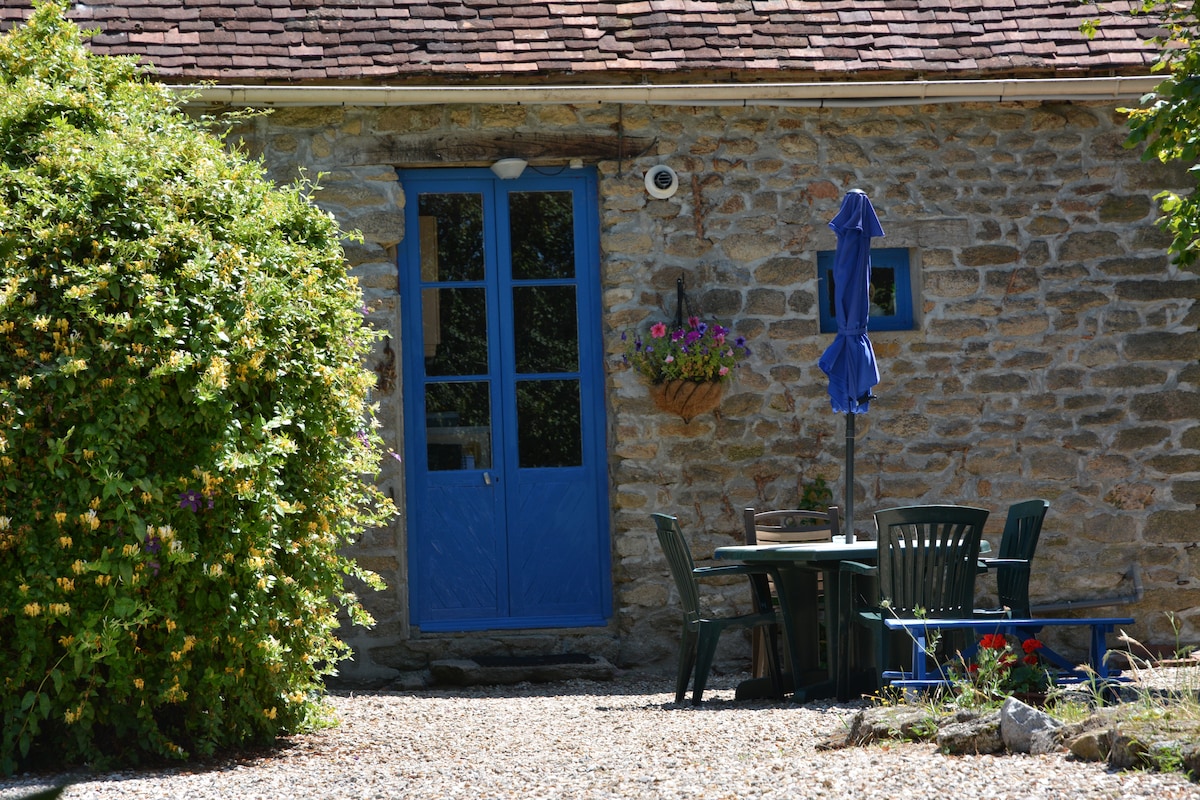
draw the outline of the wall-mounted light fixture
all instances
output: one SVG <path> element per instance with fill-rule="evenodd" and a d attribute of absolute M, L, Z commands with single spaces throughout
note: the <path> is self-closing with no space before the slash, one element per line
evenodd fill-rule
<path fill-rule="evenodd" d="M 509 180 L 519 178 L 527 165 L 527 161 L 520 158 L 505 158 L 497 161 L 491 165 L 491 169 L 496 176 L 503 180 Z"/>

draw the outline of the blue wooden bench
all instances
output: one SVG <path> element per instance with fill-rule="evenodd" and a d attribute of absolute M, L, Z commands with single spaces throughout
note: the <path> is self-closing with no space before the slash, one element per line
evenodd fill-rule
<path fill-rule="evenodd" d="M 893 618 L 883 620 L 888 629 L 905 631 L 912 638 L 913 672 L 885 672 L 884 677 L 895 687 L 928 688 L 945 685 L 952 680 L 938 667 L 930 668 L 926 657 L 929 634 L 934 631 L 971 630 L 977 634 L 1000 633 L 1022 639 L 1035 638 L 1044 627 L 1085 626 L 1090 628 L 1090 644 L 1086 669 L 1045 646 L 1038 653 L 1055 668 L 1057 683 L 1102 682 L 1120 680 L 1120 670 L 1110 668 L 1105 661 L 1107 650 L 1106 636 L 1118 625 L 1130 625 L 1135 621 L 1129 617 L 1100 618 L 997 618 L 955 619 Z"/>

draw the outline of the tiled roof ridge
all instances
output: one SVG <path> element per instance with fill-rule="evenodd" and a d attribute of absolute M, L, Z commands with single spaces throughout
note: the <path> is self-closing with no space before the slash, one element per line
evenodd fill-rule
<path fill-rule="evenodd" d="M 1155 31 L 1152 19 L 1129 14 L 1137 0 L 1084 5 L 1075 0 L 633 0 L 625 3 L 588 0 L 213 0 L 94 0 L 73 6 L 70 15 L 82 28 L 98 30 L 90 45 L 100 53 L 136 55 L 153 64 L 162 79 L 234 83 L 353 82 L 362 84 L 442 80 L 519 82 L 550 77 L 569 82 L 625 82 L 684 74 L 751 80 L 786 75 L 795 80 L 1114 75 L 1145 74 L 1157 55 L 1146 42 Z M 30 0 L 0 0 L 0 27 L 11 27 L 29 14 Z M 1085 20 L 1101 20 L 1097 34 L 1091 39 L 1080 31 Z"/>

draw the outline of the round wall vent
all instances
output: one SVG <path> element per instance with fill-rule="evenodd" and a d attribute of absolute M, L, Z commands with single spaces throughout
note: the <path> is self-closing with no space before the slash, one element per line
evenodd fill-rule
<path fill-rule="evenodd" d="M 678 188 L 678 177 L 673 169 L 665 165 L 656 165 L 645 173 L 645 185 L 649 194 L 656 199 L 664 199 L 673 196 Z"/>

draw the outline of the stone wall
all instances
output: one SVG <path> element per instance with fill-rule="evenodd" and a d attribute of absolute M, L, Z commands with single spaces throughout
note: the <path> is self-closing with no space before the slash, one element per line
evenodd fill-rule
<path fill-rule="evenodd" d="M 909 248 L 919 289 L 917 331 L 872 333 L 883 379 L 869 413 L 858 419 L 855 498 L 857 531 L 870 535 L 872 509 L 922 502 L 966 503 L 994 510 L 986 535 L 996 542 L 1008 503 L 1038 496 L 1052 501 L 1033 574 L 1034 603 L 1127 594 L 1126 570 L 1141 565 L 1145 600 L 1119 610 L 1139 620 L 1131 633 L 1146 642 L 1171 643 L 1177 637 L 1165 612 L 1175 613 L 1183 641 L 1200 642 L 1200 424 L 1196 277 L 1169 264 L 1151 197 L 1181 183 L 1182 173 L 1146 163 L 1124 148 L 1121 115 L 1104 105 L 1024 103 L 852 109 L 560 106 L 281 109 L 237 131 L 279 180 L 325 172 L 314 198 L 365 239 L 347 248 L 379 326 L 399 332 L 394 249 L 403 236 L 403 193 L 391 163 L 362 163 L 364 152 L 403 152 L 406 137 L 554 132 L 650 138 L 655 146 L 634 158 L 600 161 L 602 279 L 608 351 L 614 617 L 609 630 L 425 636 L 407 629 L 403 523 L 366 535 L 357 553 L 390 582 L 387 594 L 366 598 L 380 623 L 371 633 L 350 632 L 361 676 L 422 667 L 430 657 L 582 649 L 631 665 L 673 656 L 679 620 L 648 513 L 677 512 L 699 558 L 741 538 L 741 508 L 792 506 L 806 484 L 823 477 L 840 498 L 844 471 L 844 420 L 831 412 L 817 360 L 832 337 L 818 333 L 816 253 L 836 246 L 828 224 L 848 188 L 867 191 L 887 233 L 875 246 Z M 746 336 L 752 350 L 718 412 L 685 423 L 654 409 L 639 378 L 621 365 L 619 333 L 674 314 L 676 278 L 683 275 L 694 306 Z M 375 359 L 389 444 L 400 451 L 399 343 L 394 340 Z M 679 173 L 681 191 L 667 200 L 650 199 L 641 181 L 647 167 L 667 163 Z M 743 584 L 717 588 L 717 605 L 746 604 Z M 387 465 L 386 485 L 403 504 L 401 466 Z M 745 645 L 733 642 L 723 655 L 744 656 Z"/>

